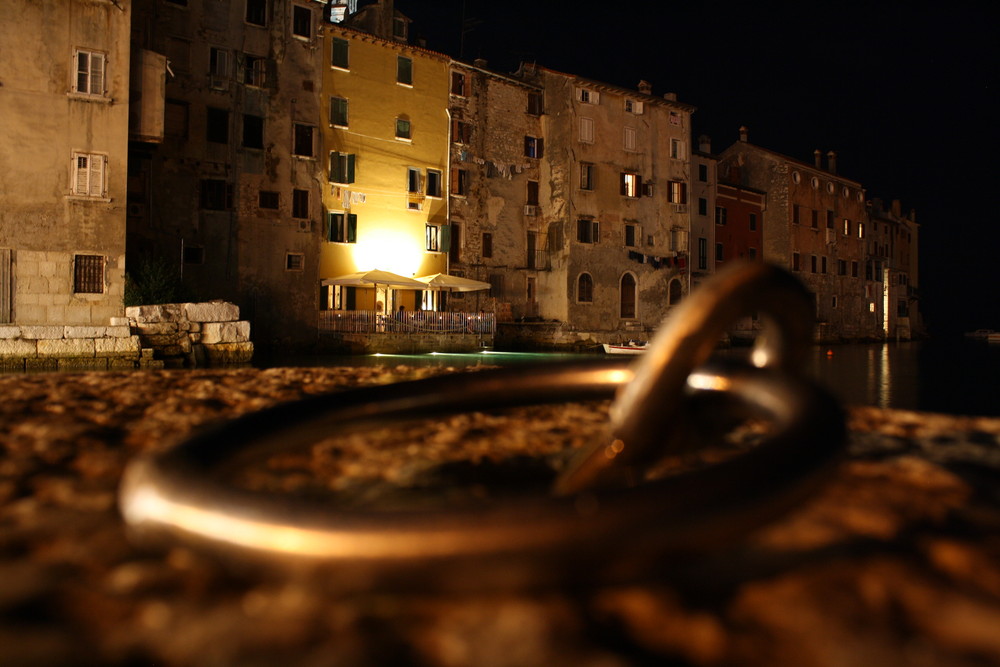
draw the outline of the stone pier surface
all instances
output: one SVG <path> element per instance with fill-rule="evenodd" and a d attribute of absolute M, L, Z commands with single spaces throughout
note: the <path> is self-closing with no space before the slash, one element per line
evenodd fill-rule
<path fill-rule="evenodd" d="M 964 418 L 865 408 L 849 409 L 849 455 L 824 487 L 793 511 L 738 545 L 708 556 L 711 574 L 677 584 L 648 579 L 589 589 L 456 595 L 330 592 L 308 575 L 236 568 L 202 551 L 174 545 L 158 552 L 140 549 L 129 540 L 116 507 L 117 488 L 126 462 L 144 452 L 159 451 L 205 425 L 284 401 L 355 386 L 409 379 L 443 370 L 392 369 L 204 369 L 0 376 L 0 608 L 0 665 L 79 664 L 239 665 L 564 665 L 602 667 L 657 664 L 722 666 L 998 665 L 1000 657 L 1000 419 Z M 604 404 L 531 408 L 515 417 L 469 416 L 439 424 L 433 436 L 381 441 L 376 437 L 347 439 L 342 447 L 284 454 L 261 464 L 252 477 L 265 489 L 337 491 L 408 478 L 416 470 L 474 470 L 503 461 L 560 460 L 568 443 L 586 443 L 604 420 Z"/>

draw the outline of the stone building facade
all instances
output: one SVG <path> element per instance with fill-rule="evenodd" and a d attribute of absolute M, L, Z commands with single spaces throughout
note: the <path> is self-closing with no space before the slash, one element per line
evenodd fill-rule
<path fill-rule="evenodd" d="M 661 322 L 669 309 L 687 294 L 690 223 L 690 117 L 695 107 L 678 102 L 673 94 L 655 97 L 649 84 L 641 81 L 638 90 L 625 89 L 536 66 L 523 66 L 517 76 L 544 88 L 545 113 L 542 119 L 546 144 L 541 177 L 542 212 L 551 269 L 538 276 L 539 316 L 563 322 L 572 329 L 595 332 L 605 340 L 621 340 L 645 334 Z"/>
<path fill-rule="evenodd" d="M 323 226 L 321 194 L 324 164 L 320 126 L 320 90 L 325 63 L 321 67 L 323 3 L 287 0 L 233 2 L 194 0 L 134 0 L 133 48 L 166 56 L 167 69 L 162 138 L 140 136 L 130 147 L 129 209 L 129 267 L 140 270 L 143 262 L 156 257 L 175 269 L 194 295 L 204 299 L 225 299 L 236 303 L 260 339 L 280 342 L 315 338 L 318 306 L 319 242 Z"/>
<path fill-rule="evenodd" d="M 449 272 L 492 284 L 489 291 L 450 294 L 449 307 L 454 310 L 495 312 L 502 321 L 537 317 L 539 313 L 538 276 L 550 268 L 546 244 L 545 221 L 550 193 L 549 185 L 542 176 L 546 148 L 542 125 L 544 97 L 542 88 L 487 70 L 483 61 L 473 65 L 451 62 L 448 113 L 451 120 L 450 143 L 451 176 L 450 217 L 452 230 Z"/>
<path fill-rule="evenodd" d="M 917 258 L 919 227 L 915 220 L 915 212 L 903 213 L 900 200 L 893 200 L 888 207 L 879 199 L 873 199 L 869 204 L 871 233 L 866 247 L 866 274 L 882 275 L 883 305 L 883 330 L 887 339 L 906 339 L 925 333 L 919 307 L 919 268 Z"/>
<path fill-rule="evenodd" d="M 0 324 L 31 325 L 105 325 L 123 313 L 125 254 L 125 221 L 130 62 L 129 50 L 130 4 L 103 0 L 11 0 L 4 4 L 4 17 L 0 24 L 2 51 L 0 106 L 4 137 L 0 145 L 0 255 Z M 38 48 L 43 35 L 45 48 Z"/>
<path fill-rule="evenodd" d="M 689 207 L 691 220 L 690 247 L 691 290 L 693 289 L 715 272 L 716 197 L 718 188 L 717 157 L 711 153 L 710 139 L 703 135 L 698 138 L 698 149 L 692 152 L 691 203 Z"/>
<path fill-rule="evenodd" d="M 808 164 L 749 143 L 746 128 L 741 128 L 741 139 L 720 154 L 720 179 L 767 193 L 767 218 L 763 227 L 763 258 L 786 268 L 800 278 L 814 296 L 820 337 L 824 339 L 874 339 L 883 336 L 883 305 L 881 280 L 865 272 L 868 214 L 864 190 L 860 184 L 836 173 L 836 155 L 831 152 L 824 168 L 820 151 L 816 151 L 814 163 Z"/>

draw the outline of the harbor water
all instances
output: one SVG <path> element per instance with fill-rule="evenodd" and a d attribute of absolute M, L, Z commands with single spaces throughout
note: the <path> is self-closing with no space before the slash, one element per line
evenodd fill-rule
<path fill-rule="evenodd" d="M 1000 416 L 1000 346 L 982 341 L 958 338 L 953 339 L 882 344 L 859 344 L 813 347 L 808 358 L 806 372 L 827 388 L 845 405 L 860 405 L 961 415 Z M 284 360 L 274 365 L 377 366 L 413 365 L 446 367 L 498 366 L 604 357 L 599 354 L 555 354 L 484 351 L 469 354 L 436 353 L 417 355 L 375 355 L 328 357 L 308 357 Z M 721 354 L 743 354 L 738 348 Z"/>

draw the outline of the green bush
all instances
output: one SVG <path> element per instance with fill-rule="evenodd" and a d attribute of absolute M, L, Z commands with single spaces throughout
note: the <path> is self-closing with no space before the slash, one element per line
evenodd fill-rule
<path fill-rule="evenodd" d="M 124 299 L 126 306 L 149 305 L 168 303 L 175 303 L 185 301 L 186 291 L 182 285 L 179 273 L 176 269 L 161 258 L 141 260 L 137 267 L 126 270 Z"/>

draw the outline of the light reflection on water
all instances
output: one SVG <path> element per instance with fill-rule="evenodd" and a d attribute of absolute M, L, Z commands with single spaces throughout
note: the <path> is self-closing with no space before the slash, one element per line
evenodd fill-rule
<path fill-rule="evenodd" d="M 955 414 L 1000 416 L 1000 345 L 957 338 L 952 340 L 882 344 L 863 344 L 814 347 L 808 356 L 805 371 L 832 392 L 842 403 Z M 475 353 L 437 353 L 421 355 L 380 355 L 307 357 L 282 361 L 282 366 L 387 366 L 407 365 L 449 367 L 503 366 L 554 361 L 607 358 L 600 354 L 558 354 L 484 351 Z M 722 351 L 723 356 L 739 356 L 747 354 L 745 348 Z"/>

